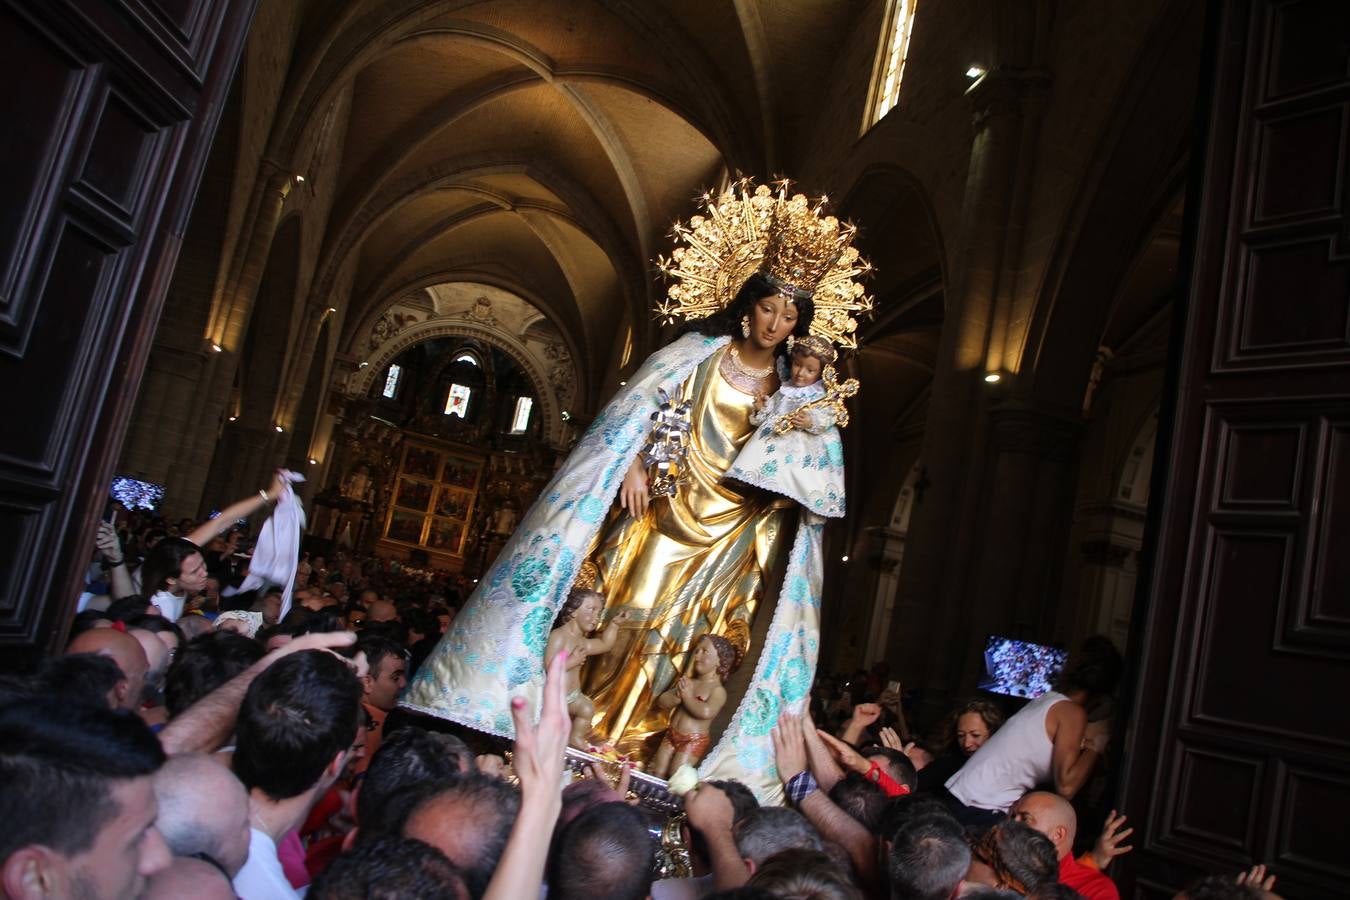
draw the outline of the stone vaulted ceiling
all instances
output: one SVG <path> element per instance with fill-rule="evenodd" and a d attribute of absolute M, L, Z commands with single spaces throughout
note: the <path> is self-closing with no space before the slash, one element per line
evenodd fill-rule
<path fill-rule="evenodd" d="M 649 314 L 654 287 L 648 260 L 665 250 L 669 223 L 692 212 L 692 197 L 736 171 L 764 175 L 789 162 L 790 135 L 825 83 L 810 73 L 828 71 L 831 53 L 848 28 L 847 6 L 794 0 L 705 2 L 641 0 L 329 0 L 305 5 L 266 156 L 284 169 L 304 176 L 322 140 L 330 141 L 329 204 L 309 294 L 311 304 L 345 306 L 339 348 L 355 353 L 362 325 L 411 292 L 459 280 L 494 285 L 529 301 L 556 325 L 593 379 L 615 364 L 615 349 L 632 326 L 639 353 L 650 349 L 656 331 Z M 333 126 L 335 110 L 345 111 L 345 128 Z"/>

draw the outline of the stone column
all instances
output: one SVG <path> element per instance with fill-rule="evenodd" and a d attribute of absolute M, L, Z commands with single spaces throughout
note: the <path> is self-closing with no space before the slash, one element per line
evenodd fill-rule
<path fill-rule="evenodd" d="M 290 175 L 280 167 L 265 160 L 261 164 L 245 236 L 240 241 L 219 303 L 212 315 L 211 334 L 224 351 L 211 354 L 185 430 L 187 436 L 169 488 L 195 511 L 205 512 L 207 507 L 233 501 L 237 486 L 219 481 L 220 471 L 214 461 L 217 452 L 229 444 L 222 437 L 222 428 L 232 410 L 227 409 L 240 350 L 290 183 Z M 223 495 L 207 489 L 208 482 L 220 486 Z"/>
<path fill-rule="evenodd" d="M 960 230 L 953 250 L 949 289 L 920 461 L 928 470 L 923 502 L 915 505 L 887 648 L 892 668 L 908 682 L 928 686 L 930 703 L 941 704 L 955 691 L 961 653 L 951 641 L 970 621 L 969 595 L 971 564 L 984 550 L 975 543 L 973 525 L 978 519 L 988 390 L 984 380 L 994 333 L 1009 305 L 1026 209 L 1019 201 L 1026 194 L 1041 101 L 1049 80 L 1043 73 L 993 68 L 967 92 L 973 106 L 973 137 Z"/>
<path fill-rule="evenodd" d="M 967 632 L 953 637 L 965 642 L 964 666 L 955 672 L 964 693 L 974 689 L 977 672 L 971 661 L 978 659 L 990 631 L 1026 639 L 1049 638 L 1053 632 L 1071 516 L 1080 425 L 1075 421 L 1025 408 L 1000 406 L 989 413 L 988 474 L 979 504 L 981 511 L 974 525 L 978 541 Z"/>

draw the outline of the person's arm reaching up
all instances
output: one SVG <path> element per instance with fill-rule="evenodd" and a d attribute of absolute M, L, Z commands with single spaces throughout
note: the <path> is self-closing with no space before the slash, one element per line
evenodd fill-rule
<path fill-rule="evenodd" d="M 734 811 L 731 803 L 723 791 L 713 785 L 701 784 L 685 796 L 685 809 L 690 826 L 703 835 L 707 845 L 714 878 L 714 891 L 725 891 L 745 885 L 751 874 L 739 852 L 733 836 Z"/>
<path fill-rule="evenodd" d="M 278 470 L 274 474 L 272 480 L 267 489 L 239 500 L 227 507 L 215 518 L 203 522 L 185 538 L 200 548 L 228 529 L 238 520 L 246 517 L 263 508 L 270 502 L 274 502 L 287 483 Z"/>
<path fill-rule="evenodd" d="M 303 635 L 272 651 L 228 682 L 207 695 L 169 722 L 158 735 L 166 755 L 194 752 L 210 753 L 218 750 L 233 733 L 242 701 L 252 681 L 275 661 L 291 653 L 309 650 L 330 650 L 355 644 L 356 635 L 349 632 L 326 632 Z"/>
<path fill-rule="evenodd" d="M 807 768 L 807 748 L 800 716 L 784 713 L 779 717 L 778 725 L 771 733 L 779 775 L 789 797 L 825 840 L 833 841 L 846 849 L 865 884 L 875 882 L 875 838 L 859 823 L 837 806 L 818 785 Z"/>
<path fill-rule="evenodd" d="M 488 885 L 484 900 L 515 900 L 538 897 L 543 883 L 548 850 L 560 810 L 565 750 L 572 723 L 567 712 L 564 687 L 567 652 L 563 650 L 555 656 L 547 670 L 541 715 L 538 725 L 532 725 L 525 698 L 512 698 L 511 710 L 516 736 L 512 763 L 521 788 L 521 806 L 501 859 Z"/>
<path fill-rule="evenodd" d="M 115 527 L 109 522 L 100 522 L 97 532 L 96 541 L 99 550 L 107 564 L 110 575 L 110 594 L 113 599 L 118 599 L 132 595 L 136 592 L 126 565 L 123 550 Z"/>

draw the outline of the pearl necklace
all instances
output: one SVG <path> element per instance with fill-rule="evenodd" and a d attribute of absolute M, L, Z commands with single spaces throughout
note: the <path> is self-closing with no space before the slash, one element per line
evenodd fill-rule
<path fill-rule="evenodd" d="M 730 360 L 734 369 L 740 374 L 752 379 L 761 380 L 770 376 L 774 371 L 774 366 L 771 364 L 768 368 L 758 369 L 750 368 L 740 360 L 739 354 L 737 348 L 731 347 L 729 351 Z"/>

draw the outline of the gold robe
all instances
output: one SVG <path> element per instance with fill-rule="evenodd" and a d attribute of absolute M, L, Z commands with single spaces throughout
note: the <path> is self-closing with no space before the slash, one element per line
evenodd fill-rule
<path fill-rule="evenodd" d="M 619 511 L 602 534 L 592 557 L 600 572 L 596 587 L 606 596 L 609 612 L 628 609 L 630 616 L 612 652 L 589 660 L 583 684 L 595 703 L 594 736 L 630 753 L 651 735 L 665 729 L 670 712 L 657 709 L 653 703 L 683 669 L 687 651 L 702 633 L 727 634 L 730 622 L 743 621 L 747 634 L 762 598 L 767 577 L 780 554 L 785 524 L 790 524 L 791 500 L 721 479 L 754 429 L 750 421 L 754 397 L 732 386 L 719 372 L 725 346 L 703 361 L 681 387 L 680 396 L 691 401 L 690 445 L 684 468 L 686 476 L 675 497 L 655 499 L 640 520 Z M 760 648 L 750 647 L 747 657 L 756 657 Z M 740 698 L 728 697 L 733 707 Z"/>

